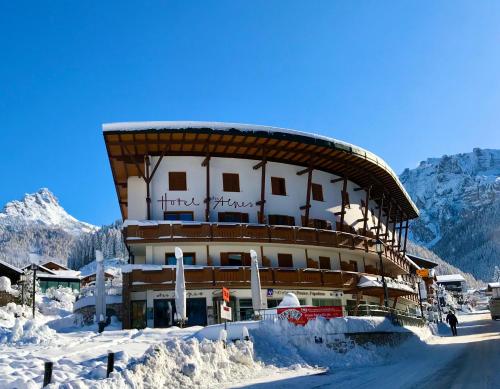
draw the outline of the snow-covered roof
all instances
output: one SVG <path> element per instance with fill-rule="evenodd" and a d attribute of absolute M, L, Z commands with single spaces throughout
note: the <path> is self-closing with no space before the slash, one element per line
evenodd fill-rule
<path fill-rule="evenodd" d="M 23 272 L 24 271 L 2 260 L 0 260 L 0 265 L 2 265 L 9 268 L 10 269 L 18 273 L 22 274 Z"/>
<path fill-rule="evenodd" d="M 102 126 L 104 132 L 118 131 L 138 131 L 171 129 L 171 130 L 208 128 L 213 130 L 226 131 L 235 129 L 240 131 L 249 132 L 265 132 L 271 134 L 277 133 L 302 136 L 330 142 L 350 148 L 359 153 L 369 156 L 373 159 L 377 160 L 379 164 L 383 165 L 396 176 L 396 175 L 383 159 L 370 152 L 358 146 L 326 136 L 297 130 L 271 126 L 237 123 L 198 121 L 144 121 L 142 122 L 127 122 L 105 123 Z"/>
<path fill-rule="evenodd" d="M 437 275 L 437 281 L 438 283 L 455 282 L 465 282 L 465 278 L 460 274 L 453 274 L 449 275 Z"/>
<path fill-rule="evenodd" d="M 46 269 L 39 273 L 37 273 L 39 278 L 53 278 L 58 279 L 56 278 L 71 279 L 80 280 L 80 273 L 79 271 L 69 270 L 52 270 L 49 272 L 44 271 L 49 269 Z"/>
<path fill-rule="evenodd" d="M 495 288 L 500 288 L 500 282 L 491 282 L 490 284 L 489 282 L 487 286 L 488 290 Z"/>
<path fill-rule="evenodd" d="M 383 287 L 382 279 L 374 276 L 362 275 L 359 280 L 357 286 L 360 288 L 379 287 Z M 388 288 L 411 292 L 412 293 L 416 293 L 413 287 L 406 283 L 399 281 L 386 277 L 385 280 Z"/>

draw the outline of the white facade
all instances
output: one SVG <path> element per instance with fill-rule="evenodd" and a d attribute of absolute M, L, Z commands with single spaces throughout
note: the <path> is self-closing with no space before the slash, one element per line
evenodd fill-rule
<path fill-rule="evenodd" d="M 193 211 L 195 221 L 205 221 L 206 175 L 206 168 L 202 166 L 203 157 L 189 156 L 168 156 L 163 158 L 150 184 L 151 202 L 151 220 L 164 220 L 163 211 Z M 210 222 L 218 222 L 218 212 L 248 212 L 250 223 L 257 223 L 261 190 L 261 170 L 252 168 L 260 161 L 231 158 L 214 158 L 210 159 Z M 307 191 L 307 174 L 297 175 L 304 167 L 281 163 L 268 162 L 266 167 L 265 204 L 265 214 L 294 216 L 296 225 L 302 225 L 301 218 L 306 212 L 299 208 L 306 205 Z M 321 185 L 323 193 L 323 201 L 314 200 L 311 194 L 309 218 L 329 221 L 335 230 L 335 223 L 341 219 L 335 212 L 341 212 L 341 199 L 342 181 L 330 183 L 339 176 L 314 169 L 312 176 L 312 183 Z M 141 177 L 128 177 L 128 219 L 133 220 L 147 220 L 146 191 L 146 184 Z M 344 222 L 357 230 L 363 227 L 364 208 L 362 204 L 367 196 L 365 190 L 355 190 L 359 185 L 348 181 L 347 190 L 350 202 L 346 210 Z M 186 172 L 187 191 L 169 191 L 168 172 Z M 222 173 L 237 173 L 239 177 L 240 192 L 223 192 Z M 272 194 L 271 177 L 285 178 L 286 196 Z M 369 200 L 368 229 L 378 225 L 378 209 L 375 201 Z M 382 213 L 381 232 L 385 233 L 386 215 Z M 158 157 L 152 157 L 150 169 L 156 164 Z M 389 227 L 389 238 L 392 239 L 392 223 Z"/>

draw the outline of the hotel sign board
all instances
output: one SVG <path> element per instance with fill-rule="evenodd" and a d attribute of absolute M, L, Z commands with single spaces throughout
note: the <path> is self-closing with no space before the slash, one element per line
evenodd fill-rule
<path fill-rule="evenodd" d="M 229 303 L 230 299 L 230 295 L 229 290 L 228 288 L 222 287 L 222 296 L 224 301 Z"/>
<path fill-rule="evenodd" d="M 222 304 L 221 305 L 221 311 L 220 309 L 221 314 L 221 318 L 227 320 L 227 321 L 231 321 L 232 319 L 232 310 L 230 306 L 228 306 L 224 303 Z"/>
<path fill-rule="evenodd" d="M 343 317 L 343 311 L 342 306 L 323 306 L 319 307 L 300 307 L 278 308 L 277 312 L 279 319 L 286 319 L 290 322 L 297 325 L 305 325 L 308 321 L 316 319 L 318 317 L 322 317 L 328 319 L 339 317 Z"/>

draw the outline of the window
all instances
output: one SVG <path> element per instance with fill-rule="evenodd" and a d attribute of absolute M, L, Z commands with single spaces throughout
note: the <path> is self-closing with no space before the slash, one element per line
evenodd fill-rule
<path fill-rule="evenodd" d="M 249 253 L 237 252 L 227 252 L 225 253 L 221 253 L 221 266 L 250 266 L 250 255 Z"/>
<path fill-rule="evenodd" d="M 195 253 L 183 253 L 183 261 L 184 265 L 195 265 L 196 261 L 195 260 Z M 168 265 L 176 265 L 177 261 L 175 255 L 175 253 L 166 253 L 165 256 L 165 264 Z"/>
<path fill-rule="evenodd" d="M 278 266 L 281 267 L 293 267 L 293 261 L 292 254 L 282 254 L 278 253 Z"/>
<path fill-rule="evenodd" d="M 239 174 L 233 173 L 224 173 L 222 174 L 223 178 L 223 191 L 228 192 L 240 192 L 239 178 Z"/>
<path fill-rule="evenodd" d="M 169 190 L 174 191 L 185 191 L 187 190 L 186 177 L 186 173 L 184 172 L 169 172 Z"/>
<path fill-rule="evenodd" d="M 248 223 L 249 221 L 249 217 L 248 213 L 230 212 L 219 212 L 218 215 L 218 222 L 222 222 L 243 223 Z"/>
<path fill-rule="evenodd" d="M 286 191 L 285 180 L 284 178 L 276 177 L 271 177 L 271 181 L 272 193 L 274 195 L 279 195 L 286 196 Z"/>
<path fill-rule="evenodd" d="M 320 269 L 331 269 L 331 267 L 330 258 L 328 257 L 320 256 L 319 259 Z"/>
<path fill-rule="evenodd" d="M 194 213 L 190 211 L 165 211 L 164 214 L 164 220 L 171 221 L 193 221 L 194 219 Z"/>
<path fill-rule="evenodd" d="M 318 184 L 312 183 L 311 187 L 312 191 L 312 199 L 316 201 L 324 201 L 323 196 L 322 185 Z"/>
<path fill-rule="evenodd" d="M 293 216 L 283 215 L 268 215 L 269 224 L 272 225 L 288 225 L 292 226 L 295 225 L 295 219 Z"/>

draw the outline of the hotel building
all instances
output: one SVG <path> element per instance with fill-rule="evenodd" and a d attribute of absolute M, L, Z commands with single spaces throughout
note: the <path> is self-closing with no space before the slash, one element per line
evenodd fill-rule
<path fill-rule="evenodd" d="M 164 327 L 172 324 L 175 277 L 174 247 L 179 246 L 185 253 L 188 325 L 218 323 L 222 285 L 230 289 L 234 320 L 242 320 L 252 316 L 249 249 L 258 252 L 264 303 L 269 307 L 275 307 L 286 292 L 293 291 L 305 305 L 343 305 L 345 314 L 355 314 L 361 304 L 383 304 L 383 289 L 380 282 L 379 256 L 375 251 L 375 238 L 384 241 L 383 266 L 387 281 L 390 307 L 414 312 L 419 304 L 411 262 L 405 254 L 409 220 L 418 217 L 418 211 L 395 174 L 385 162 L 373 154 L 356 146 L 330 138 L 287 129 L 241 124 L 194 122 L 142 122 L 107 124 L 103 126 L 104 137 L 124 224 L 123 231 L 131 262 L 123 270 L 123 327 Z"/>

